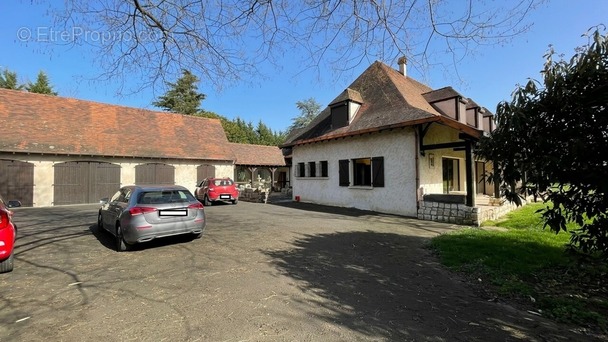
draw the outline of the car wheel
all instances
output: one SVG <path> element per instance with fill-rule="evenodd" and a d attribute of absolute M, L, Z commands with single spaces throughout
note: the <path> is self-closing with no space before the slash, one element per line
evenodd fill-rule
<path fill-rule="evenodd" d="M 11 254 L 7 259 L 1 262 L 0 263 L 0 273 L 12 272 L 14 265 L 14 254 Z"/>
<path fill-rule="evenodd" d="M 232 199 L 232 204 L 235 205 L 239 202 L 238 201 L 237 199 L 233 200 Z"/>
<path fill-rule="evenodd" d="M 130 245 L 126 243 L 123 236 L 123 232 L 121 227 L 120 224 L 117 224 L 116 231 L 116 237 L 115 235 L 116 243 L 116 247 L 117 251 L 121 252 L 126 251 L 130 249 Z"/>
<path fill-rule="evenodd" d="M 211 205 L 211 201 L 209 200 L 208 196 L 205 196 L 204 198 L 204 202 L 202 203 L 206 206 L 210 206 Z"/>

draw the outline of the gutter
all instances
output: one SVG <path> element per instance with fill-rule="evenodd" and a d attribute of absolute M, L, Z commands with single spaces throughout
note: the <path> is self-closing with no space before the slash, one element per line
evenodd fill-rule
<path fill-rule="evenodd" d="M 442 120 L 440 116 L 434 116 L 432 117 L 415 120 L 401 123 L 366 129 L 349 132 L 340 133 L 331 135 L 327 135 L 315 138 L 300 140 L 285 144 L 278 146 L 282 148 L 325 141 L 360 135 L 379 132 L 392 129 L 408 127 L 417 125 L 423 123 L 433 122 Z"/>
<path fill-rule="evenodd" d="M 418 129 L 414 129 L 415 139 L 415 144 L 414 142 L 415 148 L 415 181 L 416 187 L 415 187 L 416 209 L 416 213 L 418 216 L 418 212 L 420 205 L 420 197 L 419 199 L 420 193 L 419 191 L 420 187 L 420 182 L 419 159 L 419 136 Z"/>

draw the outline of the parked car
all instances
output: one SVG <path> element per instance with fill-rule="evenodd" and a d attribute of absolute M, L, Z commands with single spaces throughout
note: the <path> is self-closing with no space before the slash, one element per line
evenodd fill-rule
<path fill-rule="evenodd" d="M 4 200 L 0 196 L 0 273 L 3 273 L 12 271 L 14 267 L 14 247 L 17 233 L 17 229 L 12 220 L 13 212 L 8 209 L 8 206 Z"/>
<path fill-rule="evenodd" d="M 198 184 L 195 191 L 195 197 L 205 205 L 207 206 L 214 202 L 219 201 L 230 202 L 233 204 L 238 204 L 239 192 L 235 183 L 229 178 L 207 178 Z"/>
<path fill-rule="evenodd" d="M 105 198 L 100 201 L 102 205 L 98 214 L 98 226 L 114 235 L 117 251 L 124 251 L 130 249 L 135 244 L 150 241 L 154 239 L 184 234 L 193 234 L 195 238 L 200 238 L 206 226 L 206 219 L 203 205 L 194 197 L 190 191 L 183 187 L 174 185 L 164 186 L 124 186 L 109 199 Z"/>

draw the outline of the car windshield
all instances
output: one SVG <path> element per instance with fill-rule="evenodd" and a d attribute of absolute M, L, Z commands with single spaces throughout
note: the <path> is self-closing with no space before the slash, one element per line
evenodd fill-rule
<path fill-rule="evenodd" d="M 185 190 L 159 190 L 157 191 L 148 191 L 140 193 L 137 200 L 137 204 L 157 204 L 174 203 L 196 201 L 192 195 L 189 191 Z"/>
<path fill-rule="evenodd" d="M 226 179 L 214 179 L 213 182 L 215 186 L 228 186 L 233 184 L 232 180 Z"/>

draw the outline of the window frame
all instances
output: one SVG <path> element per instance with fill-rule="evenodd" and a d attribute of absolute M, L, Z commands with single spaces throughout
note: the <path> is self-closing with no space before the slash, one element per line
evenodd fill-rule
<path fill-rule="evenodd" d="M 312 161 L 307 163 L 308 165 L 308 177 L 315 178 L 313 177 L 317 177 L 316 174 L 316 162 Z"/>
<path fill-rule="evenodd" d="M 352 175 L 353 179 L 352 184 L 353 186 L 364 187 L 372 187 L 372 180 L 373 178 L 371 166 L 371 158 L 355 158 L 351 160 L 352 170 Z"/>
<path fill-rule="evenodd" d="M 327 178 L 329 173 L 328 166 L 328 161 L 326 160 L 318 162 L 320 163 L 320 177 Z"/>

